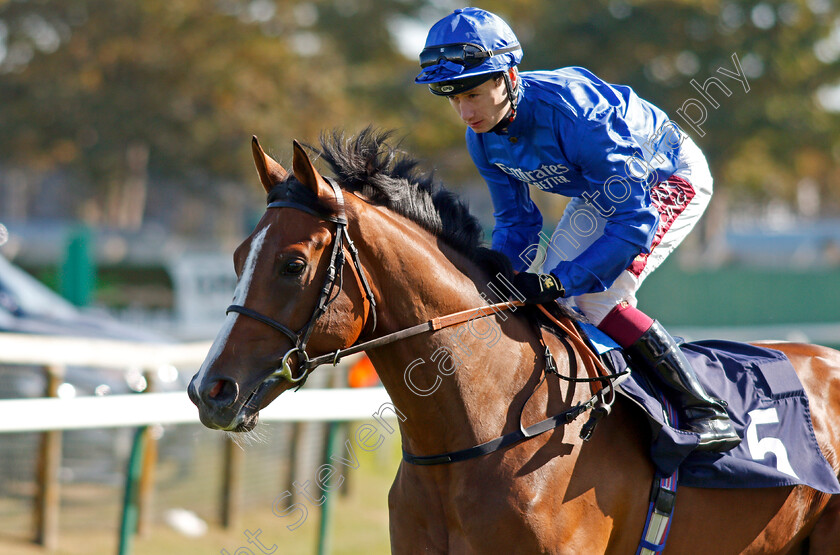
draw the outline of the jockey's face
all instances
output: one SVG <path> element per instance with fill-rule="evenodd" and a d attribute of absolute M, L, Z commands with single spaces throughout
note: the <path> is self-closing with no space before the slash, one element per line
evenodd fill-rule
<path fill-rule="evenodd" d="M 456 111 L 464 122 L 476 133 L 488 132 L 496 126 L 508 112 L 509 104 L 504 80 L 500 78 L 493 78 L 474 88 L 459 94 L 453 95 L 447 97 L 451 105 Z"/>

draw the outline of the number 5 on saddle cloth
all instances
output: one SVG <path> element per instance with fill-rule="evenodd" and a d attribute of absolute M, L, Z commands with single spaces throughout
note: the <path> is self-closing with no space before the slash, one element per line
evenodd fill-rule
<path fill-rule="evenodd" d="M 657 470 L 662 476 L 670 476 L 679 468 L 679 485 L 706 488 L 748 488 L 789 486 L 802 484 L 830 494 L 840 493 L 840 484 L 817 444 L 811 420 L 808 399 L 790 361 L 779 351 L 737 342 L 714 340 L 683 344 L 681 348 L 695 369 L 700 382 L 712 396 L 724 400 L 736 431 L 744 439 L 738 447 L 724 453 L 692 452 L 698 441 L 696 434 L 677 429 L 666 422 L 663 404 L 648 380 L 636 372 L 618 386 L 618 391 L 644 410 L 653 433 L 650 453 Z M 608 359 L 619 372 L 628 366 L 617 345 L 593 325 L 580 324 L 594 350 Z"/>

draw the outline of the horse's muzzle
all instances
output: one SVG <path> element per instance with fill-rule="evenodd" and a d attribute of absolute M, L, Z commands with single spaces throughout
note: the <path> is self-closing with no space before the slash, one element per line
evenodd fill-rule
<path fill-rule="evenodd" d="M 200 420 L 207 428 L 231 431 L 237 431 L 248 418 L 248 415 L 242 414 L 243 403 L 240 398 L 240 387 L 233 379 L 223 377 L 198 380 L 199 376 L 197 373 L 192 379 L 187 389 L 190 400 L 198 407 Z"/>

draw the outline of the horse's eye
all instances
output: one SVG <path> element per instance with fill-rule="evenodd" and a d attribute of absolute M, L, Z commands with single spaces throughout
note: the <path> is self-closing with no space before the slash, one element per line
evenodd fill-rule
<path fill-rule="evenodd" d="M 306 268 L 306 263 L 298 259 L 287 262 L 283 268 L 283 274 L 286 275 L 292 275 L 292 276 L 301 274 Z"/>

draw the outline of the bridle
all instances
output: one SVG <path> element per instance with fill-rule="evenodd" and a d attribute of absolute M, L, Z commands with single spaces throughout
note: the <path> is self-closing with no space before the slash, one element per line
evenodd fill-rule
<path fill-rule="evenodd" d="M 340 291 L 343 284 L 343 267 L 346 261 L 345 246 L 354 264 L 350 267 L 362 292 L 364 306 L 363 335 L 369 321 L 372 325 L 366 334 L 371 335 L 376 327 L 376 302 L 362 266 L 358 252 L 347 231 L 348 223 L 345 213 L 343 191 L 332 178 L 324 177 L 334 192 L 336 201 L 335 211 L 327 212 L 319 205 L 315 196 L 304 194 L 288 185 L 298 182 L 286 182 L 285 199 L 268 202 L 267 208 L 293 208 L 308 213 L 326 221 L 334 222 L 337 227 L 330 258 L 330 262 L 317 304 L 306 324 L 297 332 L 272 318 L 242 305 L 233 304 L 227 307 L 226 313 L 235 312 L 263 323 L 282 333 L 291 340 L 293 346 L 281 359 L 279 368 L 263 379 L 262 384 L 279 379 L 301 387 L 312 370 L 321 365 L 329 363 L 335 365 L 345 356 L 395 342 L 419 334 L 466 322 L 472 319 L 487 317 L 502 311 L 511 309 L 522 304 L 515 302 L 505 302 L 463 311 L 432 319 L 417 325 L 313 358 L 309 358 L 306 347 L 317 320 L 338 296 L 333 294 L 336 288 Z M 296 354 L 301 358 L 300 375 L 295 377 L 289 360 Z"/>
<path fill-rule="evenodd" d="M 508 301 L 467 310 L 435 318 L 419 324 L 313 358 L 309 358 L 306 347 L 317 320 L 338 296 L 333 294 L 337 287 L 340 292 L 343 282 L 343 267 L 346 261 L 345 248 L 349 251 L 353 263 L 350 267 L 362 292 L 364 308 L 363 336 L 369 321 L 372 325 L 366 333 L 371 335 L 376 327 L 376 302 L 360 260 L 358 252 L 347 231 L 348 221 L 346 217 L 343 191 L 332 178 L 323 177 L 333 190 L 335 197 L 335 208 L 328 213 L 319 204 L 316 196 L 292 187 L 297 181 L 286 181 L 283 200 L 269 201 L 267 208 L 293 208 L 336 224 L 336 232 L 330 257 L 330 262 L 317 304 L 306 324 L 297 332 L 272 318 L 242 305 L 233 304 L 227 307 L 226 313 L 235 312 L 263 323 L 282 333 L 291 340 L 293 346 L 281 359 L 279 368 L 262 380 L 261 385 L 278 380 L 285 380 L 300 388 L 312 370 L 321 365 L 329 363 L 335 365 L 345 356 L 395 342 L 416 335 L 463 323 L 476 318 L 483 318 L 520 306 L 522 302 Z M 299 376 L 295 377 L 289 360 L 296 354 L 301 358 Z"/>
<path fill-rule="evenodd" d="M 297 209 L 336 224 L 336 231 L 326 275 L 315 309 L 306 324 L 297 332 L 274 319 L 244 306 L 233 304 L 226 309 L 226 313 L 235 312 L 249 317 L 265 324 L 283 333 L 292 341 L 293 347 L 282 357 L 279 368 L 263 381 L 279 378 L 301 387 L 310 373 L 318 364 L 313 364 L 306 351 L 306 347 L 316 322 L 337 297 L 336 288 L 340 293 L 343 283 L 343 267 L 346 260 L 345 245 L 353 262 L 351 267 L 362 292 L 364 307 L 363 331 L 369 320 L 373 322 L 369 333 L 373 333 L 376 327 L 376 306 L 374 297 L 362 267 L 358 252 L 347 231 L 348 223 L 344 208 L 344 197 L 341 189 L 333 179 L 325 177 L 326 182 L 330 185 L 335 195 L 337 209 L 332 213 L 328 213 L 306 196 L 293 193 L 293 189 L 287 188 L 289 198 L 268 203 L 267 209 L 288 207 Z M 294 377 L 290 364 L 290 358 L 296 354 L 302 358 L 301 368 L 302 372 L 298 377 Z"/>
<path fill-rule="evenodd" d="M 353 262 L 351 266 L 363 295 L 364 317 L 361 335 L 365 334 L 367 323 L 372 320 L 371 335 L 376 327 L 376 304 L 360 260 L 358 252 L 348 233 L 343 192 L 334 180 L 324 177 L 335 193 L 335 210 L 328 212 L 321 208 L 314 195 L 301 193 L 289 186 L 298 182 L 286 181 L 285 199 L 269 202 L 267 208 L 294 208 L 336 224 L 336 232 L 326 276 L 316 307 L 306 324 L 297 332 L 277 321 L 245 306 L 233 304 L 228 307 L 226 313 L 235 312 L 259 321 L 281 332 L 292 341 L 293 346 L 281 359 L 280 367 L 265 378 L 257 390 L 276 380 L 285 380 L 300 388 L 315 367 L 328 363 L 337 364 L 342 357 L 398 341 L 416 335 L 490 316 L 523 305 L 523 301 L 509 301 L 479 307 L 435 318 L 422 323 L 313 358 L 308 357 L 306 347 L 316 322 L 338 296 L 333 294 L 337 286 L 340 293 L 343 282 L 342 270 L 347 258 L 344 253 L 345 245 Z M 588 410 L 593 409 L 592 414 L 581 430 L 580 437 L 588 441 L 596 424 L 606 415 L 615 399 L 615 386 L 628 377 L 628 372 L 608 373 L 598 358 L 583 344 L 583 340 L 572 327 L 567 327 L 555 319 L 542 305 L 538 307 L 543 313 L 565 332 L 565 338 L 560 337 L 570 355 L 570 360 L 575 360 L 574 351 L 568 341 L 578 342 L 579 353 L 592 364 L 585 364 L 589 378 L 564 377 L 558 373 L 551 354 L 545 343 L 545 366 L 540 386 L 548 373 L 571 382 L 607 383 L 606 389 L 596 390 L 588 401 L 579 403 L 560 413 L 527 427 L 522 424 L 523 405 L 519 417 L 519 429 L 482 444 L 452 452 L 428 456 L 418 456 L 403 451 L 403 460 L 414 465 L 435 465 L 462 461 L 481 456 L 544 433 L 573 420 Z M 300 376 L 294 377 L 289 359 L 296 353 L 302 358 Z M 528 396 L 529 400 L 539 386 Z"/>

